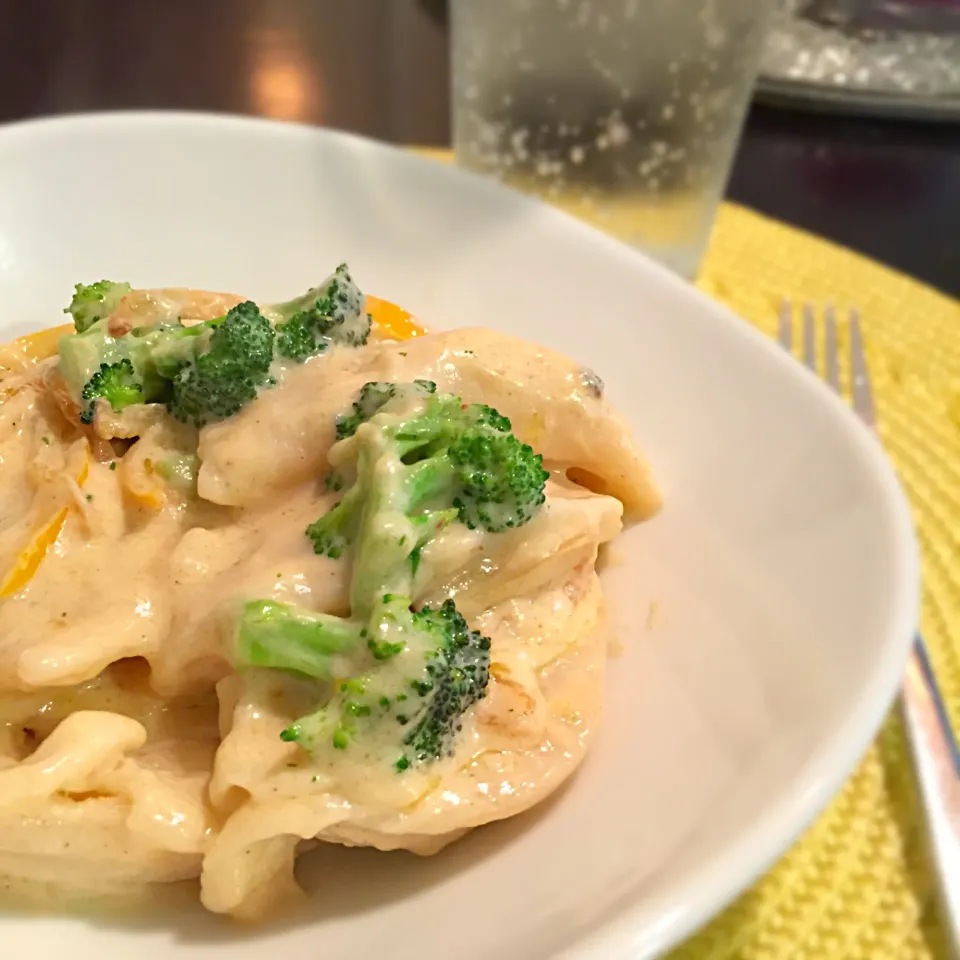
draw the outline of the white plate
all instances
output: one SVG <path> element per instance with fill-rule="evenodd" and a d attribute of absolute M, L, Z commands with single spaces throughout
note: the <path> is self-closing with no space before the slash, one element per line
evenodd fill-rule
<path fill-rule="evenodd" d="M 405 305 L 435 327 L 486 324 L 550 344 L 596 368 L 631 421 L 663 485 L 667 507 L 659 518 L 626 534 L 606 581 L 625 652 L 611 664 L 607 723 L 589 759 L 567 790 L 532 814 L 477 832 L 434 859 L 325 847 L 304 871 L 317 885 L 308 915 L 259 933 L 238 929 L 189 907 L 135 921 L 0 917 L 0 937 L 7 952 L 85 960 L 381 958 L 428 960 L 648 958 L 676 942 L 716 912 L 780 854 L 836 791 L 870 741 L 897 688 L 918 611 L 918 559 L 908 511 L 894 476 L 872 438 L 825 388 L 748 326 L 632 251 L 554 210 L 457 171 L 354 137 L 266 122 L 187 115 L 113 114 L 12 125 L 0 132 L 0 272 L 5 336 L 58 322 L 74 282 L 107 276 L 143 285 L 196 285 L 280 300 L 347 259 L 364 288 Z"/>

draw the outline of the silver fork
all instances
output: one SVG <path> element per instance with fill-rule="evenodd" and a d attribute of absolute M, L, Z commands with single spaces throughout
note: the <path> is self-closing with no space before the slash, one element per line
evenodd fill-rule
<path fill-rule="evenodd" d="M 954 957 L 960 957 L 960 753 L 923 639 L 917 633 L 899 699 L 921 799 L 925 812 L 933 865 L 937 876 L 943 923 Z M 855 308 L 850 310 L 846 323 L 849 337 L 849 378 L 853 408 L 872 432 L 876 430 L 876 418 L 869 373 L 866 365 L 859 314 Z M 840 395 L 838 324 L 835 308 L 828 306 L 824 311 L 822 328 L 823 336 L 824 380 Z M 819 376 L 816 351 L 818 326 L 814 310 L 810 304 L 804 304 L 800 320 L 800 360 Z M 792 353 L 795 327 L 791 302 L 784 301 L 780 312 L 779 337 L 781 345 Z"/>

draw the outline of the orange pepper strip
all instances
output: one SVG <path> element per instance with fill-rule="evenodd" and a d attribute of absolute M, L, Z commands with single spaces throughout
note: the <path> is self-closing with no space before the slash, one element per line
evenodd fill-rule
<path fill-rule="evenodd" d="M 49 549 L 56 541 L 59 536 L 68 515 L 68 508 L 62 508 L 34 535 L 29 545 L 19 555 L 16 562 L 0 588 L 0 596 L 7 597 L 19 592 L 33 577 Z"/>
<path fill-rule="evenodd" d="M 48 551 L 56 542 L 63 528 L 69 513 L 69 508 L 65 507 L 57 511 L 32 537 L 27 547 L 20 552 L 14 565 L 0 587 L 0 597 L 8 597 L 20 591 L 32 579 Z M 77 475 L 77 482 L 82 487 L 87 479 L 89 472 L 88 456 L 85 456 Z"/>
<path fill-rule="evenodd" d="M 66 324 L 28 334 L 0 347 L 0 367 L 20 371 L 56 354 L 61 336 L 76 332 L 72 324 Z"/>
<path fill-rule="evenodd" d="M 407 311 L 393 303 L 373 296 L 367 295 L 366 300 L 366 310 L 371 315 L 375 328 L 375 335 L 382 339 L 389 339 L 402 341 L 425 335 L 428 331 L 416 322 L 412 315 Z"/>

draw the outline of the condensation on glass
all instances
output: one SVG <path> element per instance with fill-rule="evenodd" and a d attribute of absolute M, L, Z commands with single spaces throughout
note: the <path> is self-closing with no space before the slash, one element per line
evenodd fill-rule
<path fill-rule="evenodd" d="M 769 16 L 775 0 L 451 0 L 454 147 L 458 164 L 544 198 L 645 250 L 684 276 L 693 277 L 700 262 L 739 138 Z"/>

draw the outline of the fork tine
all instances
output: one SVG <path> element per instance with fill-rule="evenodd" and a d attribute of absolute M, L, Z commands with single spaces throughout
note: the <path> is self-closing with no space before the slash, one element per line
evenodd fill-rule
<path fill-rule="evenodd" d="M 807 367 L 815 372 L 817 372 L 815 342 L 815 318 L 813 308 L 810 303 L 805 303 L 803 310 L 803 362 Z"/>
<path fill-rule="evenodd" d="M 875 407 L 873 401 L 871 384 L 864 354 L 859 313 L 856 308 L 852 308 L 849 315 L 850 355 L 850 372 L 852 403 L 854 409 L 871 429 L 876 427 Z"/>
<path fill-rule="evenodd" d="M 792 308 L 790 300 L 784 299 L 781 303 L 779 318 L 779 331 L 778 338 L 781 346 L 785 348 L 788 352 L 792 352 Z"/>
<path fill-rule="evenodd" d="M 906 732 L 925 816 L 944 922 L 953 950 L 950 956 L 960 956 L 960 817 L 955 800 L 960 766 L 957 743 L 922 637 L 915 633 L 913 649 L 901 695 Z M 853 409 L 869 429 L 876 431 L 875 408 L 863 344 L 859 313 L 853 307 L 848 320 L 850 357 L 849 366 Z M 829 305 L 824 311 L 826 380 L 835 391 L 839 387 L 836 313 Z M 810 303 L 803 307 L 803 361 L 815 371 L 815 316 Z M 780 343 L 790 351 L 792 343 L 792 314 L 790 302 L 784 300 L 780 312 Z"/>
<path fill-rule="evenodd" d="M 835 392 L 840 393 L 836 315 L 833 305 L 827 305 L 825 312 L 825 346 L 826 382 Z"/>

